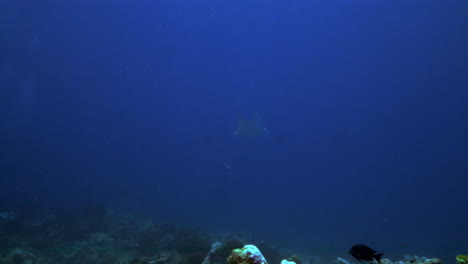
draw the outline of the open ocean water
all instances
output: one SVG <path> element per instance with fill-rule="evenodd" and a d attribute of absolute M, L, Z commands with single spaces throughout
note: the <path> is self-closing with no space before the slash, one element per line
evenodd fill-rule
<path fill-rule="evenodd" d="M 360 243 L 374 249 L 370 261 L 383 252 L 382 264 L 456 264 L 455 256 L 468 253 L 468 1 L 286 0 L 113 0 L 20 0 L 0 0 L 0 264 L 240 264 L 226 261 L 233 249 L 249 244 L 257 246 L 270 264 L 280 264 L 284 258 L 299 264 L 356 264 L 360 261 L 349 250 Z"/>

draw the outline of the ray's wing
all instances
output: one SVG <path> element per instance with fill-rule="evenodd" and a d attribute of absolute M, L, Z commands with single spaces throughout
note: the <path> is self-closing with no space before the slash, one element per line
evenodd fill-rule
<path fill-rule="evenodd" d="M 258 112 L 256 112 L 255 117 L 255 127 L 261 135 L 265 134 L 270 133 L 269 129 L 266 126 L 264 120 L 263 120 Z"/>

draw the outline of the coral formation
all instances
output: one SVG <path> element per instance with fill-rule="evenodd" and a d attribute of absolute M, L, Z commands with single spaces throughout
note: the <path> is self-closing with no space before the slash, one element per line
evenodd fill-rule
<path fill-rule="evenodd" d="M 468 264 L 468 255 L 458 255 L 457 254 L 456 259 L 457 264 Z"/>
<path fill-rule="evenodd" d="M 211 245 L 211 249 L 210 250 L 204 259 L 202 263 L 203 264 L 207 264 L 216 263 L 215 257 L 214 256 L 216 253 L 223 245 L 221 242 L 216 242 Z"/>
<path fill-rule="evenodd" d="M 169 247 L 175 249 L 180 253 L 184 255 L 189 255 L 198 252 L 203 252 L 204 255 L 210 250 L 211 244 L 208 237 L 204 236 L 192 229 L 180 229 L 175 235 L 173 242 L 169 244 Z"/>
<path fill-rule="evenodd" d="M 225 263 L 226 260 L 234 249 L 241 248 L 246 244 L 241 241 L 237 240 L 228 240 L 224 242 L 222 242 L 220 247 L 211 254 L 211 263 Z"/>
<path fill-rule="evenodd" d="M 380 263 L 383 264 L 392 264 L 394 263 L 390 260 L 386 258 L 384 258 L 380 260 Z"/>
<path fill-rule="evenodd" d="M 34 254 L 30 252 L 20 248 L 15 248 L 9 253 L 7 257 L 0 259 L 0 264 L 34 264 L 38 263 L 37 258 Z"/>
<path fill-rule="evenodd" d="M 267 264 L 267 262 L 265 258 L 258 248 L 256 246 L 252 245 L 245 245 L 243 248 L 239 249 L 234 249 L 231 253 L 231 255 L 227 258 L 227 262 L 230 264 Z"/>
<path fill-rule="evenodd" d="M 294 255 L 295 252 L 261 241 L 255 241 L 250 234 L 233 233 L 209 234 L 187 228 L 183 228 L 170 224 L 157 225 L 150 219 L 127 213 L 116 213 L 96 205 L 85 208 L 84 212 L 73 214 L 36 216 L 32 218 L 1 219 L 0 224 L 0 264 L 55 264 L 59 263 L 74 264 L 229 264 L 320 264 L 320 258 L 303 255 Z M 441 264 L 439 259 L 414 256 L 406 256 L 404 261 L 393 262 L 397 264 Z M 468 264 L 466 256 L 457 256 L 457 264 Z M 389 259 L 383 259 L 381 264 L 393 264 Z M 350 264 L 344 260 L 340 261 L 338 257 L 336 264 Z"/>
<path fill-rule="evenodd" d="M 197 251 L 199 252 L 196 252 L 189 254 L 185 256 L 186 260 L 186 264 L 199 264 L 203 262 L 205 258 L 205 253 L 201 251 Z"/>
<path fill-rule="evenodd" d="M 301 258 L 297 255 L 292 255 L 292 256 L 286 259 L 289 262 L 294 262 L 296 264 L 302 264 L 302 262 Z M 286 262 L 285 264 L 287 264 Z"/>
<path fill-rule="evenodd" d="M 405 264 L 440 264 L 442 263 L 440 259 L 436 258 L 429 258 L 417 256 L 411 256 L 405 255 L 403 260 Z"/>
<path fill-rule="evenodd" d="M 258 245 L 258 247 L 265 257 L 270 263 L 281 263 L 282 259 L 287 259 L 290 254 L 282 252 L 280 248 L 271 244 L 270 244 L 263 241 Z"/>
<path fill-rule="evenodd" d="M 403 259 L 398 261 L 393 262 L 389 259 L 385 258 L 380 261 L 381 264 L 442 264 L 441 260 L 437 258 L 430 258 L 415 256 L 405 255 Z M 350 264 L 350 262 L 342 258 L 338 257 L 335 261 L 336 264 Z"/>
<path fill-rule="evenodd" d="M 442 264 L 442 261 L 440 259 L 436 258 L 429 258 L 431 259 L 427 259 L 423 262 L 426 264 Z"/>
<path fill-rule="evenodd" d="M 340 257 L 337 257 L 334 262 L 336 264 L 350 264 L 350 262 Z"/>
<path fill-rule="evenodd" d="M 281 264 L 298 264 L 293 261 L 287 260 L 285 259 L 281 261 Z"/>

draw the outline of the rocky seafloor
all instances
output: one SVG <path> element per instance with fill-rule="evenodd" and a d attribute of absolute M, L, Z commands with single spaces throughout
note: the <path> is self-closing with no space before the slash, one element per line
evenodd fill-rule
<path fill-rule="evenodd" d="M 0 219 L 0 264 L 228 264 L 228 258 L 234 249 L 240 249 L 249 243 L 256 246 L 269 264 L 280 264 L 284 260 L 288 260 L 290 264 L 353 264 L 348 261 L 338 257 L 333 260 L 322 260 L 317 256 L 311 256 L 298 253 L 291 249 L 285 249 L 263 241 L 254 241 L 237 234 L 209 234 L 192 229 L 169 224 L 155 224 L 151 218 L 145 218 L 134 214 L 110 212 L 101 207 L 91 207 L 85 216 L 67 215 L 58 216 L 51 214 L 25 219 L 18 218 L 13 214 L 4 214 Z M 440 260 L 411 256 L 407 256 L 399 262 L 393 262 L 387 259 L 382 259 L 382 264 L 440 264 Z M 232 264 L 260 264 L 253 262 L 241 262 Z"/>

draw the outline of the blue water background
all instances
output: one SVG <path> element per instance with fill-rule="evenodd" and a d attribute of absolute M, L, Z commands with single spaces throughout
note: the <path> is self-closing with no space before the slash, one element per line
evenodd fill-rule
<path fill-rule="evenodd" d="M 400 259 L 404 253 L 440 257 L 452 261 L 455 254 L 468 252 L 468 21 L 468 1 L 283 1 L 146 0 L 138 1 L 51 1 L 1 1 L 0 6 L 0 109 L 1 195 L 0 210 L 33 211 L 75 210 L 89 203 L 102 203 L 110 208 L 137 211 L 161 221 L 191 226 L 206 230 L 250 232 L 256 237 L 314 254 L 347 255 L 348 248 L 355 243 L 369 244 L 394 259 Z M 232 137 L 239 118 L 254 119 L 256 111 L 260 114 L 271 133 L 261 137 Z M 119 197 L 123 192 L 134 199 Z"/>

